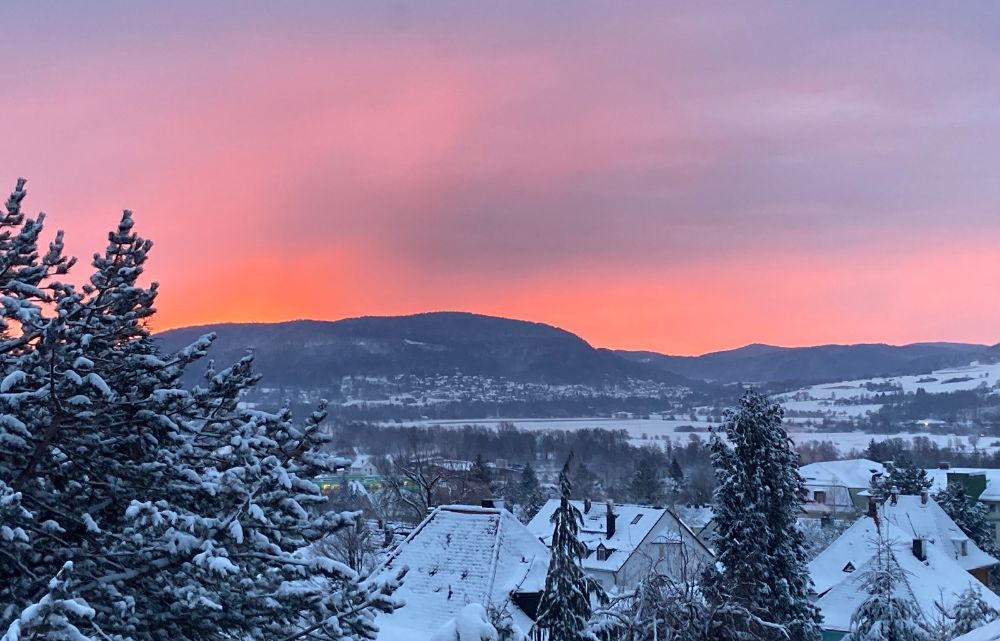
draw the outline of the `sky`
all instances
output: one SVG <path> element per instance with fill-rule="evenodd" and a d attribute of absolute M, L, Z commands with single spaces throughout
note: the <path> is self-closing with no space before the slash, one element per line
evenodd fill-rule
<path fill-rule="evenodd" d="M 100 250 L 123 208 L 134 210 L 139 233 L 155 242 L 147 274 L 161 285 L 155 329 L 223 321 L 270 321 L 461 310 L 546 322 L 576 332 L 596 346 L 695 354 L 759 342 L 784 345 L 936 341 L 1000 343 L 1000 4 L 993 2 L 517 2 L 245 2 L 16 3 L 0 8 L 3 81 L 0 187 L 28 178 L 27 211 L 46 211 L 48 230 L 65 229 L 69 251 L 83 259 Z"/>

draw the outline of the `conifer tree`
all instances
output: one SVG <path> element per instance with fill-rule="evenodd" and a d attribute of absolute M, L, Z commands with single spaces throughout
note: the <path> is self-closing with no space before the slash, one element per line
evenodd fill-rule
<path fill-rule="evenodd" d="M 953 621 L 953 625 L 950 635 L 954 638 L 968 633 L 997 619 L 1000 613 L 985 602 L 979 590 L 970 586 L 960 594 L 950 617 Z"/>
<path fill-rule="evenodd" d="M 741 399 L 738 410 L 728 412 L 723 428 L 729 444 L 718 435 L 712 441 L 712 459 L 718 481 L 714 499 L 717 528 L 714 535 L 719 571 L 711 569 L 706 576 L 707 594 L 717 607 L 737 605 L 751 616 L 731 623 L 720 633 L 731 639 L 781 639 L 786 637 L 803 641 L 814 641 L 820 638 L 819 613 L 811 601 L 812 585 L 806 567 L 806 554 L 797 520 L 805 485 L 798 472 L 797 456 L 782 425 L 783 409 L 759 393 L 748 390 Z M 764 622 L 785 628 L 778 631 Z"/>
<path fill-rule="evenodd" d="M 472 466 L 470 475 L 472 479 L 488 486 L 491 484 L 492 479 L 492 475 L 482 455 L 478 453 Z"/>
<path fill-rule="evenodd" d="M 628 486 L 633 499 L 640 504 L 649 505 L 661 505 L 664 497 L 664 486 L 654 460 L 652 456 L 642 456 L 639 460 L 634 474 Z"/>
<path fill-rule="evenodd" d="M 906 576 L 895 557 L 891 542 L 879 530 L 875 554 L 863 576 L 865 590 L 869 596 L 851 616 L 851 630 L 843 641 L 928 641 L 927 633 L 921 622 L 921 615 L 909 592 L 906 582 Z"/>
<path fill-rule="evenodd" d="M 684 473 L 676 457 L 672 457 L 671 461 L 669 474 L 671 479 L 678 484 L 682 484 L 684 480 Z"/>
<path fill-rule="evenodd" d="M 586 545 L 579 541 L 578 535 L 582 522 L 582 513 L 570 503 L 572 489 L 569 477 L 571 457 L 566 462 L 559 476 L 560 504 L 552 516 L 553 530 L 550 562 L 544 588 L 538 608 L 537 627 L 548 631 L 550 641 L 583 641 L 596 638 L 588 629 L 592 613 L 591 595 L 601 601 L 605 600 L 604 591 L 594 579 L 584 574 L 580 563 L 589 553 Z"/>
<path fill-rule="evenodd" d="M 964 533 L 982 549 L 995 556 L 1000 552 L 997 548 L 992 526 L 989 522 L 987 509 L 985 505 L 975 500 L 966 493 L 965 488 L 961 483 L 949 483 L 947 487 L 935 493 L 932 497 Z"/>
<path fill-rule="evenodd" d="M 901 495 L 918 495 L 932 486 L 932 482 L 928 477 L 925 470 L 917 466 L 909 455 L 904 453 L 896 457 L 895 461 L 885 462 L 887 489 L 896 488 Z"/>
<path fill-rule="evenodd" d="M 520 501 L 520 516 L 522 520 L 526 522 L 531 520 L 538 512 L 545 502 L 545 497 L 533 467 L 529 461 L 522 471 L 521 477 L 518 483 L 517 495 Z"/>
<path fill-rule="evenodd" d="M 93 257 L 91 278 L 80 288 L 54 280 L 74 263 L 63 257 L 60 234 L 44 256 L 36 249 L 41 220 L 29 221 L 20 212 L 24 181 L 20 181 L 0 222 L 0 445 L 0 630 L 34 621 L 42 603 L 50 614 L 28 638 L 55 640 L 60 638 L 168 641 L 305 638 L 318 632 L 337 640 L 373 639 L 375 612 L 392 610 L 391 586 L 362 583 L 350 568 L 309 552 L 316 540 L 353 524 L 353 516 L 312 509 L 326 502 L 312 478 L 333 473 L 347 462 L 322 452 L 324 407 L 300 424 L 285 410 L 272 414 L 245 408 L 239 400 L 260 378 L 252 372 L 252 354 L 220 372 L 209 365 L 203 385 L 189 389 L 182 384 L 183 373 L 205 354 L 214 337 L 207 336 L 175 354 L 163 354 L 147 328 L 158 287 L 139 285 L 152 244 L 133 233 L 132 215 L 125 211 L 104 252 Z"/>

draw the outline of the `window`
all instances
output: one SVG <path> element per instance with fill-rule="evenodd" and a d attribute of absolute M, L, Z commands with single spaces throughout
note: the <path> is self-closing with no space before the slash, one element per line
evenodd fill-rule
<path fill-rule="evenodd" d="M 853 573 L 856 569 L 853 563 L 849 562 L 843 567 L 843 572 L 848 573 Z"/>
<path fill-rule="evenodd" d="M 614 551 L 606 548 L 601 543 L 596 550 L 597 554 L 597 561 L 606 561 L 609 557 Z"/>
<path fill-rule="evenodd" d="M 637 524 L 640 520 L 642 518 L 642 514 L 640 513 L 635 516 L 632 520 L 630 524 L 633 525 Z"/>
<path fill-rule="evenodd" d="M 826 491 L 818 490 L 814 492 L 814 502 L 821 504 L 826 504 Z"/>

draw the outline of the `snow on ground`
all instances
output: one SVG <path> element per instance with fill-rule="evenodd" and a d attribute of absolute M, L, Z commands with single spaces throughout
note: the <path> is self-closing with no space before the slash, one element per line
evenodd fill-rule
<path fill-rule="evenodd" d="M 407 422 L 403 425 L 436 426 L 447 428 L 456 428 L 465 425 L 478 425 L 495 428 L 502 423 L 509 423 L 523 430 L 554 430 L 569 431 L 590 428 L 598 428 L 612 430 L 625 430 L 635 445 L 663 445 L 668 438 L 673 444 L 685 444 L 693 433 L 703 440 L 710 438 L 709 430 L 714 425 L 707 421 L 640 419 L 586 418 L 568 419 L 523 419 L 519 418 L 503 419 L 498 418 Z M 972 449 L 967 436 L 924 432 L 908 432 L 886 435 L 865 433 L 860 431 L 846 432 L 817 432 L 796 429 L 803 419 L 787 418 L 785 422 L 794 443 L 799 444 L 810 442 L 832 442 L 842 454 L 865 449 L 871 440 L 880 441 L 892 438 L 900 438 L 908 442 L 915 437 L 925 437 L 940 446 L 968 450 Z M 985 437 L 978 440 L 977 448 L 990 452 L 1000 450 L 1000 439 Z"/>
<path fill-rule="evenodd" d="M 805 412 L 817 412 L 836 420 L 841 420 L 861 418 L 871 413 L 876 413 L 883 405 L 874 403 L 853 404 L 849 405 L 837 404 L 829 400 L 814 400 L 782 400 L 782 405 L 787 413 Z"/>
<path fill-rule="evenodd" d="M 798 399 L 820 401 L 859 401 L 873 398 L 884 387 L 886 392 L 890 386 L 906 393 L 915 393 L 919 388 L 928 393 L 942 393 L 974 389 L 982 385 L 992 387 L 1000 378 L 1000 363 L 984 364 L 976 361 L 968 365 L 938 370 L 928 374 L 888 377 L 880 377 L 815 385 L 782 394 L 777 397 L 783 404 Z"/>

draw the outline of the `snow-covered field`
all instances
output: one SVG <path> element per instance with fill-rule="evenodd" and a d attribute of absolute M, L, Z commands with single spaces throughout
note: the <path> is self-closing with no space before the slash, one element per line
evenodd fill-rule
<path fill-rule="evenodd" d="M 785 393 L 777 397 L 788 409 L 795 408 L 806 409 L 810 407 L 829 408 L 832 401 L 841 400 L 862 401 L 874 397 L 878 392 L 875 388 L 883 386 L 891 386 L 906 393 L 915 393 L 919 388 L 928 393 L 942 393 L 974 389 L 981 386 L 991 387 L 1000 380 L 1000 363 L 987 364 L 975 362 L 965 366 L 937 370 L 929 374 L 889 377 L 880 377 L 816 385 Z M 807 405 L 814 402 L 827 401 L 826 405 Z M 868 404 L 868 408 L 877 408 L 879 404 Z M 795 403 L 807 403 L 802 406 Z"/>
<path fill-rule="evenodd" d="M 643 419 L 581 418 L 567 419 L 522 419 L 491 419 L 478 419 L 439 421 L 422 421 L 403 423 L 408 425 L 439 426 L 443 428 L 454 428 L 466 425 L 481 425 L 495 429 L 500 423 L 510 423 L 522 430 L 562 430 L 567 431 L 590 428 L 628 431 L 631 441 L 637 445 L 665 444 L 667 439 L 676 444 L 686 443 L 692 433 L 705 440 L 709 437 L 708 430 L 714 425 L 706 421 Z M 887 435 L 873 434 L 861 432 L 819 432 L 796 430 L 796 419 L 786 421 L 792 440 L 798 444 L 809 442 L 831 442 L 844 454 L 865 448 L 872 439 L 879 441 L 889 438 L 901 438 L 907 441 L 918 436 L 925 437 L 943 447 L 948 446 L 957 449 L 971 450 L 972 446 L 966 436 L 912 432 Z M 1000 450 L 1000 439 L 987 437 L 979 439 L 977 449 L 989 451 Z"/>

